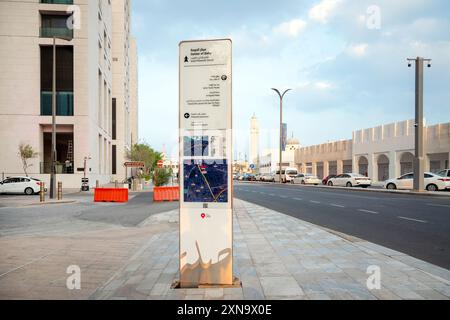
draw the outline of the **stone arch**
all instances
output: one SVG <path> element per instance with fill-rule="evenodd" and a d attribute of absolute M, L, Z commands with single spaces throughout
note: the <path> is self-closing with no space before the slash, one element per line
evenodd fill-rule
<path fill-rule="evenodd" d="M 413 167 L 414 155 L 410 152 L 405 152 L 401 155 L 400 160 L 401 175 L 407 174 L 413 172 Z"/>
<path fill-rule="evenodd" d="M 359 171 L 358 173 L 365 176 L 368 176 L 368 172 L 369 162 L 366 156 L 360 156 L 358 162 Z"/>
<path fill-rule="evenodd" d="M 389 179 L 389 169 L 390 161 L 387 155 L 383 154 L 382 154 L 377 157 L 378 174 L 378 181 L 385 181 Z"/>

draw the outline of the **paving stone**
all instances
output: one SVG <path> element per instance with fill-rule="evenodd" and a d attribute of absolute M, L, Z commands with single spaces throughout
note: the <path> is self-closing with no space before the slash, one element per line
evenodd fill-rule
<path fill-rule="evenodd" d="M 220 288 L 215 288 L 213 289 L 205 289 L 205 298 L 208 299 L 219 299 L 223 298 L 224 294 L 224 289 Z"/>
<path fill-rule="evenodd" d="M 291 276 L 287 277 L 261 277 L 260 279 L 261 285 L 263 289 L 266 296 L 295 296 L 304 295 L 303 291 L 298 284 L 295 279 Z"/>

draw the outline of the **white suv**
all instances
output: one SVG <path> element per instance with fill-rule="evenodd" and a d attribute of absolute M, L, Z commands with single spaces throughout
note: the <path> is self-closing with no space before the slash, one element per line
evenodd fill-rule
<path fill-rule="evenodd" d="M 33 195 L 40 192 L 41 181 L 28 177 L 9 177 L 0 183 L 0 194 L 4 193 L 13 194 L 20 194 Z"/>

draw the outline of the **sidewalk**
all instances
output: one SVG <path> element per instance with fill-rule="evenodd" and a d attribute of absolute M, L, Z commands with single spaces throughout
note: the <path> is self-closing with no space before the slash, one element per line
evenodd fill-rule
<path fill-rule="evenodd" d="M 117 272 L 91 295 L 89 299 L 295 299 L 389 299 L 450 299 L 450 271 L 416 259 L 406 255 L 365 241 L 325 230 L 316 226 L 271 210 L 235 199 L 234 236 L 234 273 L 242 282 L 242 288 L 186 289 L 171 289 L 171 285 L 178 277 L 178 211 L 173 211 L 153 216 L 143 223 L 141 227 L 168 230 L 151 236 Z M 369 276 L 366 272 L 369 266 L 378 266 L 381 270 L 381 290 L 369 290 L 366 285 Z"/>

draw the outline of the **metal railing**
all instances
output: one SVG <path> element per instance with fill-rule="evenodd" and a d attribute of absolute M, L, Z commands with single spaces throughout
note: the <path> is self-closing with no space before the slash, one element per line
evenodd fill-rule
<path fill-rule="evenodd" d="M 72 161 L 71 163 L 65 164 L 57 163 L 56 166 L 56 174 L 74 174 L 74 164 Z M 51 163 L 49 162 L 41 162 L 40 165 L 40 174 L 50 174 L 51 172 Z"/>
<path fill-rule="evenodd" d="M 40 30 L 40 36 L 43 38 L 64 37 L 62 38 L 73 38 L 73 30 L 69 29 L 65 27 L 41 27 Z"/>

